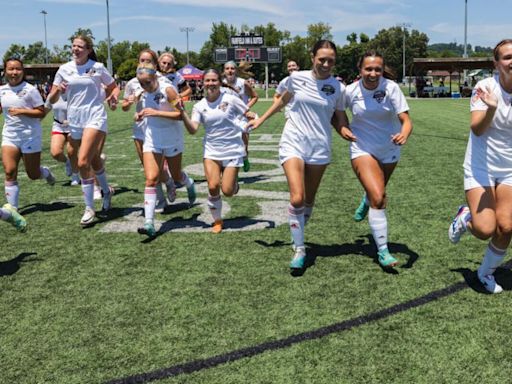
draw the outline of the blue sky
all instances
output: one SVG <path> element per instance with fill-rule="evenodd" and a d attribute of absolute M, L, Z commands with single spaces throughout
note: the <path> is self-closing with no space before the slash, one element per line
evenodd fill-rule
<path fill-rule="evenodd" d="M 124 40 L 148 42 L 155 51 L 167 46 L 174 47 L 181 51 L 186 51 L 186 34 L 180 31 L 180 27 L 192 27 L 196 29 L 189 34 L 190 51 L 199 51 L 211 31 L 211 25 L 222 21 L 239 27 L 244 23 L 252 26 L 274 22 L 280 30 L 288 30 L 294 35 L 304 36 L 308 24 L 323 22 L 331 24 L 335 43 L 345 45 L 347 34 L 364 32 L 371 37 L 380 29 L 403 23 L 410 23 L 413 28 L 425 33 L 430 37 L 430 43 L 451 42 L 464 43 L 464 0 L 324 0 L 317 3 L 310 0 L 151 0 L 136 1 L 126 0 L 109 0 L 111 38 L 116 42 Z M 97 41 L 105 39 L 107 34 L 106 0 L 0 0 L 1 9 L 0 34 L 0 54 L 2 55 L 12 43 L 28 44 L 38 41 L 44 41 L 43 9 L 48 13 L 46 17 L 49 49 L 55 44 L 62 46 L 70 35 L 80 27 L 91 29 Z M 494 46 L 501 38 L 510 37 L 510 8 L 512 0 L 468 0 L 468 43 L 475 45 Z"/>

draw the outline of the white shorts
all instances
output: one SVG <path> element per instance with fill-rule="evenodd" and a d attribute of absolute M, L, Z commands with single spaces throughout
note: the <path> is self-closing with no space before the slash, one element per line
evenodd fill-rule
<path fill-rule="evenodd" d="M 3 137 L 2 140 L 2 146 L 11 146 L 19 148 L 20 152 L 24 154 L 36 153 L 41 152 L 42 148 L 42 136 L 37 136 L 24 139 L 14 139 Z"/>
<path fill-rule="evenodd" d="M 281 165 L 287 161 L 292 158 L 298 158 L 304 161 L 305 164 L 316 165 L 326 165 L 330 163 L 331 158 L 329 149 L 319 151 L 318 148 L 315 151 L 307 150 L 304 148 L 297 145 L 293 145 L 287 142 L 281 142 L 279 145 L 279 160 Z"/>
<path fill-rule="evenodd" d="M 69 125 L 71 137 L 75 140 L 81 140 L 85 128 L 89 128 L 101 131 L 102 132 L 107 133 L 107 120 L 105 119 L 97 119 L 99 120 L 94 120 L 89 122 L 83 127 L 78 127 L 70 125 L 70 127 Z"/>
<path fill-rule="evenodd" d="M 512 186 L 512 174 L 509 172 L 489 172 L 489 170 L 480 168 L 469 168 L 464 167 L 464 189 L 465 191 L 481 187 L 494 187 L 498 184 L 503 184 L 507 185 Z"/>
<path fill-rule="evenodd" d="M 143 148 L 143 152 L 149 152 L 153 153 L 162 154 L 166 157 L 173 157 L 178 155 L 183 152 L 184 147 L 183 143 L 179 144 L 175 146 L 167 147 L 160 147 L 154 146 L 145 142 L 144 141 Z"/>
<path fill-rule="evenodd" d="M 350 155 L 351 160 L 355 159 L 359 157 L 368 155 L 372 156 L 378 160 L 382 164 L 389 164 L 396 163 L 399 161 L 401 153 L 401 146 L 393 144 L 389 145 L 382 149 L 373 151 L 369 151 L 361 148 L 358 142 L 351 142 L 349 147 Z"/>
<path fill-rule="evenodd" d="M 232 159 L 222 160 L 205 157 L 205 159 L 207 159 L 215 161 L 219 161 L 221 164 L 222 168 L 226 168 L 231 167 L 238 168 L 243 167 L 243 157 L 234 158 Z"/>
<path fill-rule="evenodd" d="M 140 142 L 144 142 L 145 136 L 145 135 L 144 131 L 142 127 L 138 125 L 134 125 L 132 131 L 132 139 L 142 141 Z"/>
<path fill-rule="evenodd" d="M 51 133 L 54 134 L 68 134 L 70 133 L 70 129 L 68 125 L 64 125 L 54 121 L 53 126 L 52 124 L 52 129 Z"/>

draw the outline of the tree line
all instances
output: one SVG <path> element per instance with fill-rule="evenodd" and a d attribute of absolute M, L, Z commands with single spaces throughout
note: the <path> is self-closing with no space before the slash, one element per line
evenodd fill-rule
<path fill-rule="evenodd" d="M 347 36 L 343 46 L 337 43 L 337 59 L 335 73 L 347 81 L 354 79 L 358 75 L 357 61 L 364 52 L 370 49 L 378 50 L 384 55 L 387 66 L 393 70 L 398 81 L 402 81 L 403 65 L 403 43 L 405 38 L 406 75 L 411 72 L 414 57 L 451 57 L 462 56 L 463 46 L 453 43 L 428 45 L 429 38 L 426 34 L 414 29 L 410 30 L 398 26 L 382 29 L 372 38 L 363 33 L 352 33 Z M 190 63 L 200 69 L 220 66 L 214 62 L 214 49 L 230 46 L 230 37 L 241 33 L 263 35 L 266 46 L 278 46 L 282 48 L 282 63 L 269 65 L 270 80 L 279 80 L 287 75 L 286 64 L 288 60 L 295 60 L 302 69 L 310 68 L 310 51 L 315 42 L 321 39 L 333 40 L 330 25 L 322 22 L 308 25 L 306 36 L 292 35 L 289 31 L 277 29 L 274 23 L 252 27 L 243 24 L 240 28 L 221 22 L 212 24 L 212 29 L 209 37 L 198 52 L 189 51 Z M 79 28 L 69 39 L 70 43 L 61 47 L 54 44 L 53 50 L 46 49 L 40 40 L 26 47 L 20 44 L 12 44 L 4 55 L 4 59 L 11 57 L 19 57 L 26 63 L 44 63 L 47 56 L 50 63 L 62 63 L 71 60 L 71 41 L 76 34 L 86 35 L 95 40 L 92 30 Z M 149 43 L 136 41 L 132 42 L 125 40 L 116 43 L 112 38 L 111 43 L 111 55 L 114 71 L 118 79 L 127 80 L 134 77 L 137 64 L 137 56 L 142 49 L 151 48 Z M 99 61 L 107 63 L 107 39 L 96 42 L 95 50 Z M 468 56 L 492 56 L 492 48 L 478 46 L 474 49 L 468 44 Z M 166 46 L 163 51 L 173 52 L 179 67 L 186 63 L 186 52 L 180 52 L 175 48 Z M 258 81 L 264 81 L 264 65 L 254 64 L 251 70 Z"/>

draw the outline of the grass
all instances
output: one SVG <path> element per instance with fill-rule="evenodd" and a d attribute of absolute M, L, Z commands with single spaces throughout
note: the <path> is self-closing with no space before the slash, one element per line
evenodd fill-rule
<path fill-rule="evenodd" d="M 498 278 L 507 292 L 496 296 L 486 295 L 473 277 L 486 243 L 465 236 L 456 247 L 447 242 L 447 227 L 463 197 L 462 163 L 468 135 L 468 100 L 410 100 L 414 130 L 388 187 L 390 248 L 402 263 L 393 273 L 387 273 L 378 266 L 367 222 L 354 223 L 351 218 L 363 192 L 349 165 L 347 143 L 336 136 L 333 141 L 333 160 L 322 181 L 313 216 L 306 230 L 308 253 L 317 259 L 302 277 L 292 278 L 287 271 L 291 252 L 287 225 L 251 231 L 228 231 L 216 236 L 206 230 L 191 233 L 170 231 L 149 242 L 129 228 L 121 232 L 106 232 L 114 224 L 127 223 L 130 211 L 136 216 L 143 199 L 144 178 L 130 138 L 130 116 L 119 111 L 109 114 L 110 133 L 107 143 L 107 170 L 118 191 L 112 200 L 115 208 L 111 219 L 84 231 L 78 224 L 83 210 L 79 189 L 68 186 L 63 167 L 48 157 L 50 116 L 44 122 L 45 133 L 43 163 L 52 166 L 58 180 L 53 189 L 42 182 L 32 182 L 20 171 L 21 209 L 30 224 L 27 234 L 19 234 L 3 223 L 0 257 L 0 356 L 1 366 L 0 383 L 98 383 L 177 365 L 280 339 L 376 312 L 467 280 L 469 287 L 446 297 L 337 333 L 208 369 L 158 381 L 162 383 L 400 383 L 509 382 L 512 374 L 509 331 L 511 272 L 500 268 Z M 258 204 L 268 199 L 242 195 L 223 201 L 231 207 L 227 219 L 255 218 L 261 212 Z M 248 177 L 241 173 L 242 190 L 287 191 L 286 184 L 280 178 Z M 280 114 L 252 134 L 253 147 L 272 136 L 268 145 L 276 147 L 284 121 Z M 196 221 L 200 206 L 156 216 L 169 228 Z M 185 166 L 201 162 L 201 136 L 186 136 Z M 277 159 L 277 151 L 251 151 L 252 158 Z M 261 114 L 270 103 L 257 103 L 256 111 Z M 255 164 L 256 171 L 268 171 L 268 164 Z M 192 175 L 200 182 L 204 178 L 200 173 Z"/>

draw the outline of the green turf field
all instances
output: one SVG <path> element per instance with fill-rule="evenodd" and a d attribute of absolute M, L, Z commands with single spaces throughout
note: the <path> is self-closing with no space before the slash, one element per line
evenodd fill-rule
<path fill-rule="evenodd" d="M 498 269 L 497 278 L 506 291 L 497 296 L 486 295 L 474 276 L 486 244 L 467 236 L 455 247 L 447 241 L 447 228 L 459 204 L 463 202 L 462 163 L 469 130 L 469 100 L 409 100 L 415 128 L 388 188 L 389 247 L 402 264 L 389 273 L 379 267 L 367 222 L 353 223 L 352 216 L 363 192 L 350 167 L 347 143 L 335 135 L 332 161 L 321 184 L 313 216 L 305 231 L 311 265 L 302 277 L 291 277 L 287 265 L 292 254 L 289 231 L 280 214 L 287 206 L 287 188 L 277 161 L 277 142 L 285 119 L 279 114 L 251 135 L 253 168 L 249 174 L 241 174 L 241 194 L 225 201 L 227 230 L 219 235 L 210 234 L 201 166 L 201 134 L 186 137 L 185 164 L 199 183 L 199 204 L 187 210 L 183 190 L 170 213 L 157 215 L 162 234 L 150 242 L 136 232 L 143 201 L 144 177 L 131 140 L 131 115 L 118 111 L 109 114 L 110 133 L 107 143 L 107 171 L 118 192 L 113 198 L 114 209 L 109 219 L 86 230 L 78 226 L 83 210 L 80 187 L 70 187 L 62 166 L 49 157 L 49 115 L 43 123 L 46 130 L 43 163 L 54 169 L 58 182 L 53 188 L 20 174 L 20 210 L 30 223 L 26 234 L 18 234 L 7 223 L 1 223 L 0 278 L 0 382 L 12 384 L 57 383 L 147 383 L 154 377 L 159 383 L 503 383 L 511 381 L 510 296 L 512 275 L 508 269 Z M 261 101 L 254 109 L 261 114 L 270 103 Z"/>

